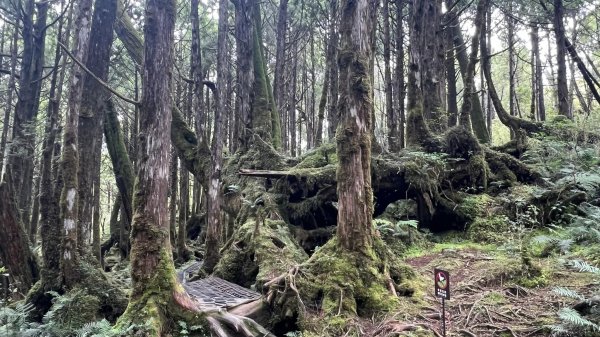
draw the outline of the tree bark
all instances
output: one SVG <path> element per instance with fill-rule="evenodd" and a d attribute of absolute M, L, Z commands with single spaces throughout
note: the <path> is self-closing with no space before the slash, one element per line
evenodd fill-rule
<path fill-rule="evenodd" d="M 568 101 L 568 90 L 566 68 L 566 41 L 564 23 L 563 25 L 564 9 L 562 0 L 554 0 L 554 9 L 553 24 L 557 49 L 557 86 L 558 108 L 558 113 L 571 119 L 573 118 L 572 114 L 570 113 Z"/>
<path fill-rule="evenodd" d="M 544 91 L 543 74 L 543 67 L 541 61 L 539 46 L 539 28 L 536 24 L 533 29 L 532 42 L 532 49 L 535 56 L 535 97 L 538 114 L 539 121 L 546 121 L 546 116 Z"/>
<path fill-rule="evenodd" d="M 454 37 L 454 44 L 456 57 L 458 62 L 463 82 L 463 84 L 465 83 L 467 70 L 469 59 L 465 42 L 464 41 L 460 25 L 451 25 L 452 30 Z M 475 134 L 481 143 L 487 143 L 489 139 L 485 123 L 485 119 L 482 106 L 480 100 L 474 100 L 473 102 L 471 120 Z M 446 0 L 446 6 L 451 8 L 453 1 L 451 0 Z"/>
<path fill-rule="evenodd" d="M 103 108 L 105 102 L 109 97 L 109 93 L 98 81 L 88 74 L 84 74 L 81 107 L 78 119 L 78 148 L 79 160 L 78 185 L 79 205 L 78 230 L 77 234 L 79 252 L 84 253 L 90 250 L 89 242 L 92 235 L 93 213 L 100 205 L 96 204 L 95 187 L 95 176 L 99 176 L 100 172 L 101 153 L 104 116 Z M 108 82 L 110 56 L 113 39 L 113 27 L 116 17 L 117 0 L 96 0 L 96 4 L 93 12 L 86 65 L 89 70 L 104 82 Z"/>
<path fill-rule="evenodd" d="M 15 108 L 12 143 L 8 164 L 11 168 L 12 188 L 18 195 L 17 204 L 20 210 L 20 219 L 28 229 L 30 217 L 33 174 L 33 162 L 35 143 L 34 121 L 36 117 L 39 106 L 42 83 L 41 79 L 43 74 L 47 13 L 49 4 L 45 2 L 36 5 L 33 0 L 28 0 L 20 14 L 23 22 L 22 38 L 24 47 L 21 60 L 21 66 L 18 95 L 18 99 Z M 34 24 L 34 9 L 37 5 L 37 16 Z"/>
<path fill-rule="evenodd" d="M 11 75 L 9 79 L 7 90 L 8 90 L 6 102 L 6 108 L 4 112 L 2 134 L 0 140 L 0 173 L 2 173 L 4 166 L 4 156 L 6 151 L 6 147 L 10 122 L 10 117 L 13 110 L 13 94 L 15 90 L 16 78 L 16 70 L 18 51 L 19 25 L 20 21 L 17 21 L 13 33 L 11 45 L 11 52 L 10 69 Z"/>
<path fill-rule="evenodd" d="M 219 259 L 219 237 L 222 230 L 221 202 L 222 204 L 221 185 L 222 157 L 224 139 L 223 134 L 223 118 L 226 113 L 226 103 L 224 98 L 226 97 L 227 65 L 227 32 L 228 0 L 220 0 L 219 5 L 219 16 L 217 50 L 217 80 L 215 122 L 215 126 L 214 137 L 211 148 L 212 161 L 211 165 L 210 180 L 208 186 L 207 211 L 207 224 L 205 250 L 205 255 L 203 268 L 211 274 Z"/>
<path fill-rule="evenodd" d="M 327 65 L 329 77 L 329 105 L 327 118 L 328 124 L 328 138 L 330 141 L 334 139 L 339 118 L 338 103 L 339 75 L 336 61 L 338 58 L 338 33 L 336 29 L 338 25 L 338 0 L 331 0 L 329 3 L 329 23 L 328 40 L 327 61 Z"/>
<path fill-rule="evenodd" d="M 16 211 L 16 206 L 8 183 L 4 182 L 0 184 L 0 220 L 2 224 L 0 227 L 0 258 L 6 266 L 11 276 L 15 282 L 15 286 L 19 290 L 21 294 L 25 294 L 37 279 L 39 271 L 36 261 L 30 249 L 30 245 L 27 235 Z"/>
<path fill-rule="evenodd" d="M 337 172 L 338 216 L 337 236 L 342 247 L 351 251 L 367 253 L 372 245 L 374 233 L 372 224 L 373 204 L 373 194 L 371 184 L 371 128 L 373 109 L 371 98 L 371 79 L 369 74 L 371 54 L 371 30 L 374 24 L 369 5 L 367 0 L 343 1 L 340 28 L 341 37 L 338 64 L 340 72 L 340 119 L 336 139 L 339 164 Z"/>
<path fill-rule="evenodd" d="M 390 62 L 391 60 L 391 38 L 389 0 L 383 0 L 383 19 L 384 27 L 383 32 L 384 36 L 383 40 L 384 48 L 384 71 L 385 93 L 385 103 L 387 120 L 388 134 L 388 146 L 390 151 L 395 152 L 399 150 L 398 141 L 398 118 L 396 115 L 396 110 L 394 109 L 393 98 L 393 87 Z M 399 21 L 401 25 L 401 18 Z"/>
<path fill-rule="evenodd" d="M 405 148 L 405 100 L 406 96 L 405 73 L 405 63 L 404 58 L 405 54 L 404 47 L 404 19 L 403 14 L 404 4 L 404 0 L 396 0 L 396 18 L 397 22 L 396 33 L 396 67 L 395 71 L 397 87 L 398 103 L 398 119 L 399 117 L 398 126 L 398 140 L 397 144 L 399 148 Z"/>
<path fill-rule="evenodd" d="M 77 149 L 78 139 L 78 120 L 81 108 L 84 74 L 84 70 L 74 63 L 70 78 L 69 109 L 66 119 L 63 140 L 62 162 L 63 188 L 60 201 L 61 219 L 63 226 L 61 273 L 64 283 L 68 287 L 74 286 L 78 279 L 77 265 L 79 258 L 77 248 L 77 223 L 79 211 L 78 178 L 78 158 L 79 154 Z M 91 24 L 92 0 L 84 0 L 77 3 L 76 18 L 74 24 L 78 29 L 78 34 L 75 35 L 73 56 L 85 64 L 87 57 Z"/>

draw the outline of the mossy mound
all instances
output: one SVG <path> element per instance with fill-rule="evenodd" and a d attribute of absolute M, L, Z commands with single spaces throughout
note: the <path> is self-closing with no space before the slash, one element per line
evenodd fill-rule
<path fill-rule="evenodd" d="M 308 257 L 304 251 L 294 239 L 287 225 L 282 221 L 267 219 L 262 221 L 257 220 L 249 221 L 240 227 L 223 249 L 221 258 L 214 271 L 213 275 L 249 288 L 256 283 L 260 285 L 274 277 L 286 272 L 293 266 L 305 261 Z"/>
<path fill-rule="evenodd" d="M 332 142 L 328 142 L 313 150 L 306 153 L 301 159 L 301 160 L 295 167 L 299 169 L 304 168 L 317 168 L 326 166 L 330 164 L 337 164 L 336 144 Z"/>
<path fill-rule="evenodd" d="M 340 246 L 336 238 L 332 238 L 325 246 L 318 249 L 308 261 L 302 265 L 295 281 L 302 303 L 295 302 L 300 305 L 299 326 L 309 333 L 318 333 L 322 336 L 341 336 L 347 327 L 347 321 L 357 315 L 365 317 L 384 314 L 400 307 L 400 299 L 391 293 L 395 292 L 401 296 L 409 296 L 414 293 L 414 289 L 408 285 L 415 275 L 411 269 L 392 255 L 385 243 L 380 238 L 375 238 L 373 247 L 367 254 L 347 251 Z M 321 319 L 317 320 L 311 318 L 303 304 L 316 311 Z"/>

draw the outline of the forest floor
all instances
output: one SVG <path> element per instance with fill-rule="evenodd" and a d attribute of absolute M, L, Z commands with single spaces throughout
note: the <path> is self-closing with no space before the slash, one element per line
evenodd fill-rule
<path fill-rule="evenodd" d="M 418 310 L 392 314 L 378 324 L 364 323 L 364 336 L 442 336 L 441 316 L 442 310 L 441 300 L 434 296 L 433 268 L 444 269 L 450 273 L 450 285 L 451 299 L 446 301 L 446 336 L 473 336 L 526 337 L 547 336 L 551 334 L 551 326 L 557 323 L 559 308 L 572 306 L 577 300 L 560 296 L 553 290 L 557 287 L 568 288 L 588 298 L 598 289 L 599 280 L 595 274 L 581 272 L 568 266 L 565 256 L 554 256 L 532 259 L 532 264 L 540 268 L 541 274 L 535 277 L 524 274 L 520 256 L 497 245 L 481 245 L 466 241 L 456 241 L 452 243 L 439 243 L 425 250 L 419 249 L 408 253 L 404 261 L 415 269 L 424 287 Z"/>

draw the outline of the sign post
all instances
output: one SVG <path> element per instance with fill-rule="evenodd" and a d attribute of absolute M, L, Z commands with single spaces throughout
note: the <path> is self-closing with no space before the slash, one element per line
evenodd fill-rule
<path fill-rule="evenodd" d="M 435 296 L 442 299 L 442 326 L 443 336 L 446 337 L 445 300 L 450 300 L 450 277 L 449 272 L 435 268 L 434 273 Z"/>

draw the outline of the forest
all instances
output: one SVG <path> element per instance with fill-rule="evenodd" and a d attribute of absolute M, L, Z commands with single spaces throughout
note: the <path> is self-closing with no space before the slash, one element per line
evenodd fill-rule
<path fill-rule="evenodd" d="M 291 337 L 496 336 L 501 337 L 600 336 L 600 27 L 600 0 L 0 0 L 0 337 Z"/>

